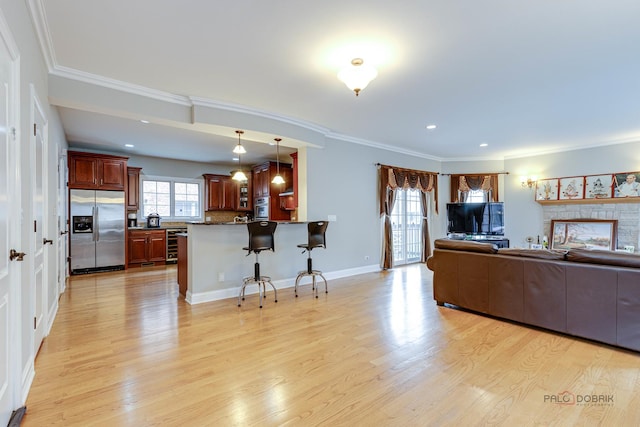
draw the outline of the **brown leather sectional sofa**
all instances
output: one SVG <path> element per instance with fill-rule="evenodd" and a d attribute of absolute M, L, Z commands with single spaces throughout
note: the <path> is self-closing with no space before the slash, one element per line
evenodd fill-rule
<path fill-rule="evenodd" d="M 574 249 L 567 252 L 521 249 L 499 249 L 491 243 L 437 239 L 433 254 L 427 261 L 428 268 L 434 272 L 433 281 L 434 298 L 438 305 L 450 304 L 498 317 L 536 326 L 633 350 L 640 351 L 640 256 L 628 253 Z"/>

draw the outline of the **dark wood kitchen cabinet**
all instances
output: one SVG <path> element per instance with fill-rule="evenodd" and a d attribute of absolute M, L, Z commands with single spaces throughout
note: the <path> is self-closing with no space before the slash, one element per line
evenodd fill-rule
<path fill-rule="evenodd" d="M 137 211 L 139 208 L 139 180 L 141 168 L 137 167 L 127 167 L 127 210 L 133 210 Z"/>
<path fill-rule="evenodd" d="M 128 266 L 133 267 L 140 266 L 151 263 L 156 264 L 164 264 L 166 259 L 167 241 L 165 229 L 155 230 L 143 229 L 145 230 L 129 230 L 128 235 Z"/>
<path fill-rule="evenodd" d="M 235 210 L 235 207 L 237 195 L 237 188 L 236 183 L 232 180 L 230 176 L 213 174 L 203 174 L 205 181 L 205 211 L 219 211 L 223 210 L 230 211 Z"/>
<path fill-rule="evenodd" d="M 82 152 L 68 151 L 69 180 L 68 185 L 70 189 L 86 189 L 117 190 L 124 191 L 126 186 L 127 174 L 127 157 Z"/>
<path fill-rule="evenodd" d="M 271 181 L 277 173 L 277 163 L 271 161 L 253 166 L 252 170 L 253 176 L 253 192 L 254 202 L 256 198 L 273 196 L 277 197 L 280 193 L 293 187 L 293 174 L 291 164 L 285 163 L 280 163 L 280 173 L 286 182 L 283 184 L 273 184 Z"/>

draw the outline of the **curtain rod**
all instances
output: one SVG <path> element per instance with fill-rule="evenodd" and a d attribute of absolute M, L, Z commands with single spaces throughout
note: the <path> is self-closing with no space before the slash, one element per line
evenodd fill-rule
<path fill-rule="evenodd" d="M 461 175 L 498 175 L 503 174 L 507 175 L 510 173 L 508 172 L 494 172 L 490 173 L 485 172 L 481 173 L 463 173 L 447 174 L 443 173 L 441 174 L 442 176 Z"/>
<path fill-rule="evenodd" d="M 375 163 L 374 165 L 379 168 L 382 167 L 386 167 L 399 170 L 412 171 L 427 173 L 432 174 L 440 175 L 440 173 L 438 172 L 424 171 L 415 169 L 398 167 L 379 163 Z"/>

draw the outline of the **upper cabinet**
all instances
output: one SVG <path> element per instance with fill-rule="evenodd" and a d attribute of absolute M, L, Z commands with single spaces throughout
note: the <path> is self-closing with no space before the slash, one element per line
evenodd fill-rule
<path fill-rule="evenodd" d="M 232 180 L 230 176 L 226 175 L 210 174 L 203 174 L 205 181 L 205 211 L 218 211 L 222 210 L 227 211 L 235 211 L 238 201 L 238 186 L 236 182 Z"/>
<path fill-rule="evenodd" d="M 125 190 L 127 179 L 127 157 L 70 151 L 68 152 L 69 172 L 69 188 L 78 189 Z"/>
<path fill-rule="evenodd" d="M 139 210 L 139 190 L 140 186 L 139 181 L 141 170 L 141 168 L 137 167 L 127 167 L 127 210 Z"/>
<path fill-rule="evenodd" d="M 293 174 L 291 164 L 284 163 L 280 163 L 280 173 L 286 182 L 283 184 L 273 184 L 271 181 L 277 172 L 277 162 L 266 162 L 253 167 L 253 194 L 254 200 L 261 197 L 278 196 L 279 194 L 287 189 L 293 188 Z"/>

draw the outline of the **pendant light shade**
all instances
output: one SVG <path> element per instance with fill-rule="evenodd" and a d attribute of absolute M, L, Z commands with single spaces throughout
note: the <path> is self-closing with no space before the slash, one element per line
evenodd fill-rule
<path fill-rule="evenodd" d="M 242 147 L 241 142 L 241 136 L 244 132 L 241 130 L 237 130 L 235 131 L 238 136 L 238 142 L 237 146 L 233 150 L 234 153 L 238 154 L 238 170 L 233 173 L 232 179 L 236 181 L 247 181 L 248 179 L 242 169 L 241 160 L 241 154 L 246 153 L 246 150 Z"/>
<path fill-rule="evenodd" d="M 279 164 L 279 144 L 281 140 L 281 138 L 275 138 L 277 150 L 277 173 L 272 180 L 273 185 L 274 184 L 284 184 L 285 182 L 284 178 L 280 175 Z"/>
<path fill-rule="evenodd" d="M 338 77 L 347 87 L 355 92 L 356 96 L 358 96 L 360 91 L 366 87 L 371 81 L 377 77 L 377 70 L 371 66 L 365 65 L 363 59 L 360 58 L 356 58 L 351 61 L 351 65 L 345 68 L 338 73 Z"/>

